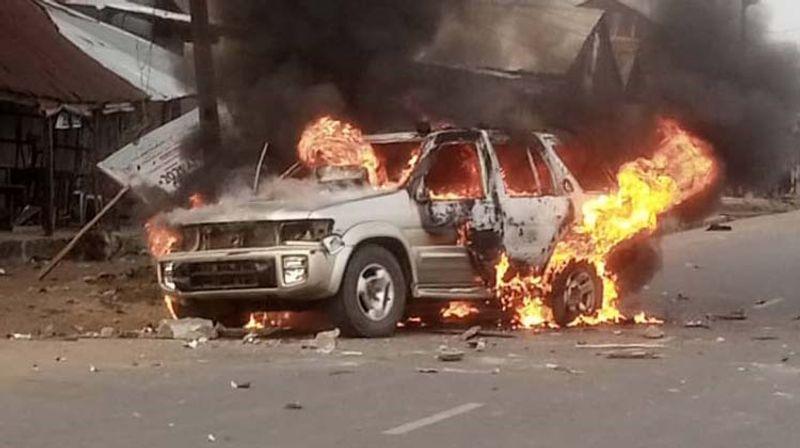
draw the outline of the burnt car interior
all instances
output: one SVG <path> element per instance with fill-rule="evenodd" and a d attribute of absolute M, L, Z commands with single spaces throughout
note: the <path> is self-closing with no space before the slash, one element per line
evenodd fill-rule
<path fill-rule="evenodd" d="M 433 161 L 425 177 L 425 185 L 432 200 L 453 200 L 476 199 L 484 197 L 484 190 L 478 154 L 474 143 L 466 142 L 455 142 L 445 144 L 439 147 L 432 153 Z"/>

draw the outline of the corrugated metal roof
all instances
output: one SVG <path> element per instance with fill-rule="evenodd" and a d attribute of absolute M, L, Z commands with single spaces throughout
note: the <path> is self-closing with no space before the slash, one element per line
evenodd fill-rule
<path fill-rule="evenodd" d="M 95 104 L 137 101 L 146 98 L 144 93 L 113 73 L 107 70 L 61 35 L 56 27 L 42 8 L 32 0 L 3 0 L 0 10 L 0 92 L 4 97 L 20 101 L 37 102 L 47 101 L 70 104 Z"/>
<path fill-rule="evenodd" d="M 418 57 L 420 62 L 440 65 L 495 69 L 513 72 L 517 71 L 545 75 L 561 75 L 569 71 L 587 40 L 603 15 L 602 11 L 574 6 L 567 0 L 471 0 L 445 18 L 432 45 Z"/>
<path fill-rule="evenodd" d="M 144 15 L 150 17 L 166 20 L 170 20 L 185 23 L 191 23 L 191 17 L 189 14 L 174 12 L 150 6 L 142 5 L 129 0 L 64 0 L 61 2 L 68 5 L 87 6 L 95 7 L 100 10 L 108 8 L 131 13 Z"/>
<path fill-rule="evenodd" d="M 191 73 L 188 64 L 184 58 L 133 34 L 102 22 L 49 0 L 40 0 L 64 36 L 105 67 L 123 78 L 147 94 L 151 100 L 159 101 L 179 99 L 195 94 Z"/>

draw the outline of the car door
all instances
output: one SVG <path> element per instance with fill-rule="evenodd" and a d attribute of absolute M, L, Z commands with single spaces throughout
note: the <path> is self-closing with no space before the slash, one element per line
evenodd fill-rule
<path fill-rule="evenodd" d="M 498 187 L 499 207 L 502 211 L 503 229 L 502 239 L 505 250 L 510 258 L 540 268 L 546 265 L 561 235 L 571 220 L 571 203 L 568 197 L 557 193 L 552 170 L 543 157 L 541 143 L 532 139 L 519 142 L 509 141 L 493 142 L 494 154 L 497 159 L 502 181 Z"/>
<path fill-rule="evenodd" d="M 438 136 L 433 146 L 424 156 L 419 165 L 421 171 L 416 174 L 412 190 L 419 212 L 423 235 L 419 237 L 414 245 L 415 258 L 418 268 L 418 283 L 422 286 L 448 287 L 471 286 L 481 284 L 481 278 L 474 265 L 464 239 L 465 225 L 471 225 L 476 212 L 490 218 L 495 215 L 495 205 L 490 196 L 486 175 L 486 145 L 482 142 L 480 132 L 460 132 Z"/>

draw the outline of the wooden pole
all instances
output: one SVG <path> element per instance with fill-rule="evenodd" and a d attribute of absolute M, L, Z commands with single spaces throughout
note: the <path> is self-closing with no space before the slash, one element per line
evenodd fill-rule
<path fill-rule="evenodd" d="M 44 279 L 61 261 L 76 245 L 81 238 L 95 225 L 101 220 L 103 216 L 109 212 L 123 197 L 127 192 L 131 190 L 131 186 L 124 186 L 117 194 L 98 214 L 82 228 L 80 230 L 64 248 L 55 256 L 51 262 L 40 271 L 38 278 L 40 280 Z"/>
<path fill-rule="evenodd" d="M 44 154 L 46 175 L 45 202 L 45 212 L 43 215 L 43 227 L 45 236 L 52 236 L 55 228 L 57 211 L 55 200 L 55 156 L 54 125 L 52 117 L 46 117 L 45 122 L 46 130 L 44 134 L 46 146 Z"/>

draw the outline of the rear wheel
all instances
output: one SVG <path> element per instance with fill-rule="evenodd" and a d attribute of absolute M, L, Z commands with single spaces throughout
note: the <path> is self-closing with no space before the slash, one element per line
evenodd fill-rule
<path fill-rule="evenodd" d="M 392 335 L 405 310 L 407 290 L 406 283 L 401 267 L 392 253 L 380 246 L 369 245 L 356 250 L 349 262 L 339 292 L 330 302 L 330 317 L 334 324 L 338 326 L 345 335 L 363 337 L 384 337 Z"/>
<path fill-rule="evenodd" d="M 555 322 L 563 328 L 581 315 L 591 315 L 602 309 L 603 291 L 602 281 L 597 274 L 595 268 L 586 262 L 573 262 L 555 277 L 550 302 Z"/>

